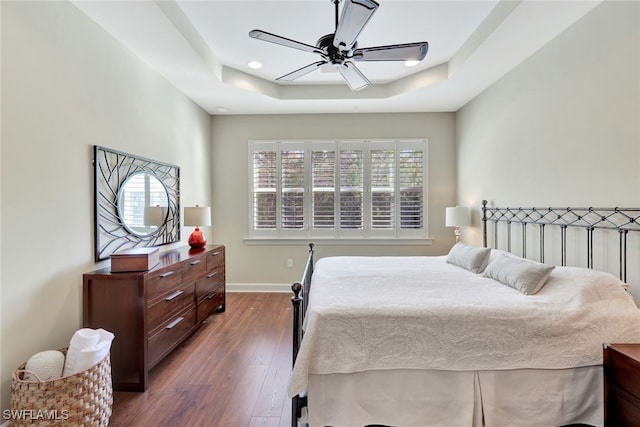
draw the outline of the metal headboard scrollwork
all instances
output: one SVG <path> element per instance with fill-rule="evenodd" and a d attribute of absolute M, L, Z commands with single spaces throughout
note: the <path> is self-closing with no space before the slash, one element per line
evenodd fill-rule
<path fill-rule="evenodd" d="M 561 231 L 560 243 L 561 265 L 566 265 L 567 247 L 567 228 L 572 227 L 582 228 L 586 230 L 586 241 L 587 267 L 592 269 L 594 264 L 593 259 L 594 252 L 593 237 L 594 230 L 599 229 L 616 230 L 619 235 L 619 278 L 626 283 L 627 275 L 627 235 L 629 231 L 640 231 L 640 208 L 597 208 L 593 207 L 581 208 L 577 207 L 555 208 L 550 207 L 544 208 L 528 207 L 509 208 L 487 207 L 487 200 L 482 200 L 483 242 L 484 246 L 488 247 L 487 234 L 487 222 L 493 222 L 493 245 L 497 249 L 498 235 L 498 222 L 506 223 L 507 239 L 507 251 L 511 253 L 511 223 L 517 223 L 521 224 L 522 256 L 526 258 L 527 240 L 527 224 L 538 224 L 539 230 L 540 263 L 545 261 L 545 230 L 547 226 L 559 226 Z"/>

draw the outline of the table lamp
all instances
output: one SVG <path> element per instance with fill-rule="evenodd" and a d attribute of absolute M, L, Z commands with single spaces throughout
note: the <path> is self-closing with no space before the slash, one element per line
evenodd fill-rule
<path fill-rule="evenodd" d="M 454 207 L 446 207 L 446 227 L 455 227 L 454 232 L 456 238 L 456 242 L 459 242 L 460 238 L 461 230 L 459 229 L 463 226 L 467 226 L 470 225 L 470 212 L 468 207 L 461 207 L 458 206 Z"/>
<path fill-rule="evenodd" d="M 194 226 L 196 227 L 192 234 L 189 236 L 188 243 L 193 249 L 203 248 L 207 243 L 205 234 L 198 228 L 201 226 L 211 226 L 211 207 L 200 207 L 197 205 L 194 207 L 184 207 L 184 226 Z"/>

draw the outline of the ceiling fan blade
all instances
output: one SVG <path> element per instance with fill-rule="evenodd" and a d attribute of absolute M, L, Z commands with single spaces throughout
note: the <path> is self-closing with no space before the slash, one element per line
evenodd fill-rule
<path fill-rule="evenodd" d="M 345 61 L 342 65 L 337 67 L 338 70 L 353 92 L 364 88 L 370 85 L 370 82 L 360 71 L 353 63 L 349 61 Z"/>
<path fill-rule="evenodd" d="M 293 40 L 280 36 L 260 30 L 253 30 L 249 32 L 249 36 L 255 39 L 261 40 L 284 46 L 289 47 L 307 52 L 316 53 L 321 55 L 325 55 L 325 52 L 318 48 L 304 43 Z"/>
<path fill-rule="evenodd" d="M 373 47 L 357 49 L 354 51 L 352 59 L 359 61 L 401 61 L 412 60 L 421 61 L 426 56 L 428 49 L 428 42 L 418 42 L 416 43 L 412 43 Z"/>
<path fill-rule="evenodd" d="M 337 26 L 333 43 L 335 47 L 342 51 L 347 51 L 353 48 L 358 36 L 378 8 L 378 3 L 372 0 L 345 0 L 345 2 L 339 22 Z"/>
<path fill-rule="evenodd" d="M 292 72 L 277 78 L 276 81 L 292 81 L 305 75 L 317 69 L 324 64 L 329 63 L 326 61 L 320 61 L 313 63 L 296 70 Z"/>

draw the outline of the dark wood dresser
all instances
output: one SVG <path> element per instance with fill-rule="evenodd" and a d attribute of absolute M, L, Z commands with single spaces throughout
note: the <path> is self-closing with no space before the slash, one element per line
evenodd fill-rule
<path fill-rule="evenodd" d="M 181 343 L 214 311 L 225 311 L 225 246 L 215 245 L 192 251 L 189 247 L 161 252 L 159 264 L 148 271 L 111 273 L 109 267 L 83 275 L 83 326 L 90 328 L 103 328 L 116 334 L 111 349 L 112 378 L 115 390 L 130 391 L 145 391 L 148 385 L 148 372 Z"/>
<path fill-rule="evenodd" d="M 604 403 L 605 427 L 640 427 L 640 343 L 638 344 L 615 344 L 605 345 L 603 354 L 604 374 Z"/>

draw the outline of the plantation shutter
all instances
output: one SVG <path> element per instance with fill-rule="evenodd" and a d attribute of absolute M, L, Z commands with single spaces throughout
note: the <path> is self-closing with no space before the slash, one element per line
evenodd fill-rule
<path fill-rule="evenodd" d="M 395 227 L 395 183 L 396 179 L 395 154 L 395 149 L 372 149 L 370 153 L 371 187 L 371 228 L 375 230 L 393 230 Z"/>
<path fill-rule="evenodd" d="M 252 171 L 253 209 L 252 215 L 253 221 L 253 228 L 256 230 L 275 230 L 277 225 L 277 190 L 276 186 L 277 154 L 275 148 L 268 150 L 257 150 L 252 153 L 253 161 Z"/>
<path fill-rule="evenodd" d="M 312 191 L 313 195 L 312 206 L 313 227 L 315 230 L 326 229 L 334 229 L 336 217 L 335 212 L 335 199 L 336 153 L 335 149 L 312 150 Z"/>
<path fill-rule="evenodd" d="M 424 168 L 424 148 L 403 148 L 399 150 L 399 173 L 400 195 L 400 230 L 423 229 L 424 205 Z"/>
<path fill-rule="evenodd" d="M 364 201 L 363 194 L 364 171 L 363 164 L 363 148 L 340 148 L 339 173 L 340 190 L 339 197 L 340 230 L 362 230 L 364 225 L 363 220 L 363 205 Z"/>
<path fill-rule="evenodd" d="M 281 150 L 281 218 L 282 229 L 287 230 L 300 230 L 304 228 L 304 192 L 305 188 L 304 151 L 303 149 L 296 149 L 292 150 Z"/>
<path fill-rule="evenodd" d="M 326 237 L 331 238 L 426 238 L 425 214 L 427 165 L 427 140 L 407 140 L 343 141 L 250 141 L 250 192 L 249 196 L 250 212 L 249 237 L 296 238 Z"/>

